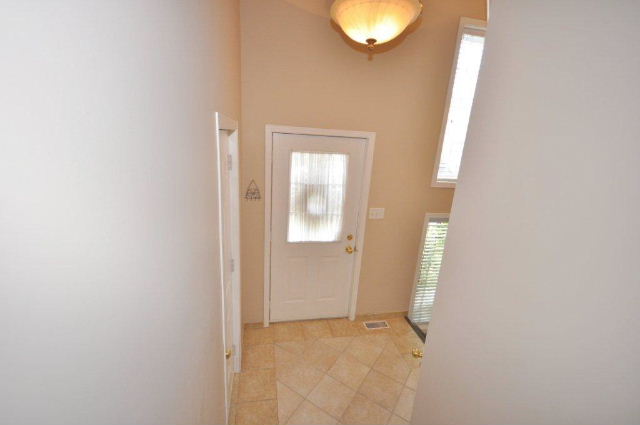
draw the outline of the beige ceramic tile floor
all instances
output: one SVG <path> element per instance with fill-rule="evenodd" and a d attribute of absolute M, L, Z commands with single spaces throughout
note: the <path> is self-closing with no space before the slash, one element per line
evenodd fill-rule
<path fill-rule="evenodd" d="M 265 328 L 260 325 L 246 325 L 244 329 L 242 373 L 235 375 L 230 423 L 237 425 L 274 425 L 341 424 L 346 425 L 369 424 L 407 424 L 410 419 L 421 360 L 412 357 L 411 348 L 422 348 L 422 342 L 400 314 L 360 317 L 355 321 L 339 319 L 278 323 Z M 365 330 L 362 320 L 384 319 L 389 322 L 391 329 Z"/>

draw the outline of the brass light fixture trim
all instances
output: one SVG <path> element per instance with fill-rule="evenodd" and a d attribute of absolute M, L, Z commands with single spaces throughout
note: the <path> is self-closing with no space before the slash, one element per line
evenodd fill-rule
<path fill-rule="evenodd" d="M 367 47 L 369 50 L 373 50 L 377 41 L 375 38 L 368 38 L 367 40 L 366 38 Z"/>
<path fill-rule="evenodd" d="M 332 20 L 337 23 L 348 37 L 360 44 L 366 45 L 369 50 L 373 50 L 375 46 L 390 41 L 399 36 L 403 31 L 419 17 L 422 12 L 423 6 L 421 0 L 334 0 L 330 10 Z"/>

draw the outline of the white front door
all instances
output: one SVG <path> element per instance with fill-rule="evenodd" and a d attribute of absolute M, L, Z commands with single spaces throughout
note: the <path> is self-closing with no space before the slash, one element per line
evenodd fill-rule
<path fill-rule="evenodd" d="M 344 317 L 348 314 L 354 268 L 354 251 L 357 238 L 366 154 L 366 139 L 354 137 L 344 137 L 282 133 L 274 133 L 272 138 L 271 243 L 271 266 L 270 321 L 281 321 L 336 317 Z"/>

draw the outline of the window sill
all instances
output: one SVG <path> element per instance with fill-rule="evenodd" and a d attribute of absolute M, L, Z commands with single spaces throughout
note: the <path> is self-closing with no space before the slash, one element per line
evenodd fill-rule
<path fill-rule="evenodd" d="M 455 188 L 456 186 L 456 182 L 442 181 L 432 181 L 431 186 L 431 187 L 438 188 Z"/>

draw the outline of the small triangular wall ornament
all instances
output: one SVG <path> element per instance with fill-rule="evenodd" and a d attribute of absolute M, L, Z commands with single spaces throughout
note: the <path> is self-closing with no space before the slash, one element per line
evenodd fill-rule
<path fill-rule="evenodd" d="M 261 199 L 261 194 L 259 189 L 255 181 L 255 180 L 252 179 L 246 191 L 245 198 L 245 199 L 250 201 L 259 200 Z"/>

